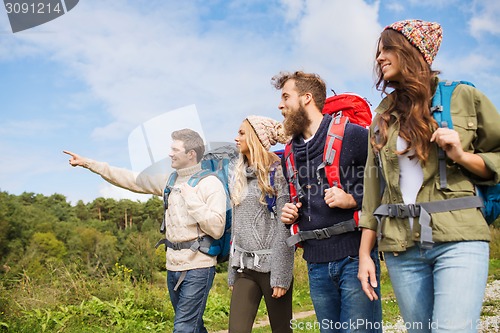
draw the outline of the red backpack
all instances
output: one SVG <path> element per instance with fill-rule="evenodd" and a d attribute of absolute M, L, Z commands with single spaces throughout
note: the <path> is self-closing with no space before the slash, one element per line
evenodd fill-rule
<path fill-rule="evenodd" d="M 365 98 L 353 93 L 345 93 L 332 96 L 326 99 L 322 112 L 324 114 L 329 114 L 334 117 L 341 116 L 347 117 L 351 123 L 357 124 L 365 128 L 369 127 L 372 121 L 372 115 L 370 105 Z"/>
<path fill-rule="evenodd" d="M 346 124 L 350 122 L 366 128 L 371 124 L 372 116 L 370 105 L 365 98 L 353 93 L 345 93 L 332 96 L 326 99 L 322 113 L 332 115 L 332 120 L 329 125 L 327 137 L 325 144 L 322 163 L 318 168 L 317 172 L 319 177 L 319 170 L 324 168 L 330 187 L 336 186 L 341 188 L 339 165 L 341 148 Z M 297 170 L 295 166 L 295 159 L 291 141 L 285 145 L 284 153 L 285 163 L 289 185 L 290 195 L 290 201 L 297 204 L 303 196 L 302 190 L 298 181 Z M 299 233 L 298 224 L 294 223 L 290 228 L 292 235 Z M 356 211 L 353 217 L 357 225 L 359 218 L 359 211 Z"/>

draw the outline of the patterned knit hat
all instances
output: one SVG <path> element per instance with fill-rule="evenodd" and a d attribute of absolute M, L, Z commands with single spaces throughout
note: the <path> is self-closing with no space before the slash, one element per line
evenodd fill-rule
<path fill-rule="evenodd" d="M 405 20 L 396 22 L 386 27 L 385 29 L 392 29 L 401 33 L 408 39 L 410 43 L 418 49 L 425 59 L 429 66 L 431 65 L 439 49 L 442 39 L 442 28 L 438 23 L 419 20 Z"/>
<path fill-rule="evenodd" d="M 256 133 L 260 141 L 265 149 L 269 150 L 271 146 L 279 142 L 282 143 L 286 143 L 288 139 L 284 132 L 283 124 L 273 119 L 267 117 L 252 115 L 246 118 L 249 122 Z"/>

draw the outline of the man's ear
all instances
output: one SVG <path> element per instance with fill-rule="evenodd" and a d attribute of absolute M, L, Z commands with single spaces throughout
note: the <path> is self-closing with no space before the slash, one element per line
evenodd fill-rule
<path fill-rule="evenodd" d="M 311 102 L 313 102 L 313 98 L 311 93 L 304 93 L 306 94 L 302 95 L 304 103 L 304 105 L 308 105 Z"/>
<path fill-rule="evenodd" d="M 191 150 L 187 153 L 188 155 L 190 160 L 194 160 L 197 161 L 197 154 L 195 150 Z"/>

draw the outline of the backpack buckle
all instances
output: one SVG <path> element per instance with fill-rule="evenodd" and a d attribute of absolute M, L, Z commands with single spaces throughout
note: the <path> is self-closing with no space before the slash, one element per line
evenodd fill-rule
<path fill-rule="evenodd" d="M 431 114 L 437 111 L 440 112 L 444 111 L 443 110 L 443 106 L 439 105 L 434 105 L 436 106 L 432 106 L 430 109 Z"/>
<path fill-rule="evenodd" d="M 403 218 L 408 217 L 407 210 L 406 206 L 403 204 L 398 204 L 394 205 L 390 205 L 388 208 L 388 216 L 393 217 Z"/>
<path fill-rule="evenodd" d="M 389 205 L 388 210 L 388 216 L 391 217 L 405 218 L 410 217 L 416 217 L 420 216 L 420 207 L 419 205 L 411 204 L 406 205 L 404 204 L 397 204 L 393 205 Z"/>
<path fill-rule="evenodd" d="M 329 232 L 326 228 L 322 229 L 317 229 L 313 230 L 314 235 L 315 233 L 315 238 L 320 240 L 323 239 L 327 239 L 331 237 L 330 233 Z"/>
<path fill-rule="evenodd" d="M 178 251 L 176 250 L 180 250 L 183 248 L 181 247 L 182 243 L 171 243 L 169 247 L 172 248 L 172 249 Z"/>
<path fill-rule="evenodd" d="M 408 215 L 411 217 L 416 217 L 420 216 L 420 205 L 410 204 L 408 206 L 407 204 L 408 210 Z"/>

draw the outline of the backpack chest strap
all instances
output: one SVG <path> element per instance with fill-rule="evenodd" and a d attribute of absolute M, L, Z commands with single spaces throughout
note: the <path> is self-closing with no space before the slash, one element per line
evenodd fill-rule
<path fill-rule="evenodd" d="M 178 251 L 178 250 L 189 249 L 193 251 L 193 252 L 200 251 L 207 254 L 208 249 L 213 241 L 213 238 L 207 235 L 199 238 L 195 240 L 182 242 L 171 242 L 165 238 L 161 240 L 156 243 L 155 248 L 157 248 L 164 243 L 166 251 L 168 247 L 169 248 Z"/>
<path fill-rule="evenodd" d="M 423 249 L 431 249 L 434 243 L 432 237 L 432 229 L 430 225 L 431 219 L 430 214 L 435 213 L 452 211 L 473 208 L 479 208 L 483 207 L 483 202 L 481 198 L 477 196 L 467 196 L 469 197 L 456 198 L 429 202 L 425 202 L 414 204 L 383 204 L 376 209 L 373 214 L 377 219 L 379 227 L 378 233 L 380 241 L 381 235 L 381 219 L 384 217 L 396 217 L 398 218 L 419 217 L 419 223 L 421 227 L 420 238 L 420 242 Z"/>
<path fill-rule="evenodd" d="M 236 271 L 241 272 L 242 272 L 245 267 L 244 264 L 243 258 L 246 257 L 253 257 L 253 263 L 254 267 L 259 268 L 260 266 L 260 256 L 263 255 L 267 255 L 272 254 L 273 250 L 271 249 L 265 249 L 252 251 L 246 250 L 240 247 L 233 243 L 233 251 L 236 251 L 240 253 L 240 266 L 238 270 Z"/>
<path fill-rule="evenodd" d="M 355 231 L 357 227 L 356 221 L 353 219 L 348 220 L 337 223 L 332 226 L 320 229 L 311 230 L 305 231 L 300 231 L 286 239 L 286 244 L 289 246 L 293 246 L 298 243 L 308 240 L 315 239 L 321 240 L 322 239 L 327 239 L 335 235 L 339 235 L 345 233 Z"/>

